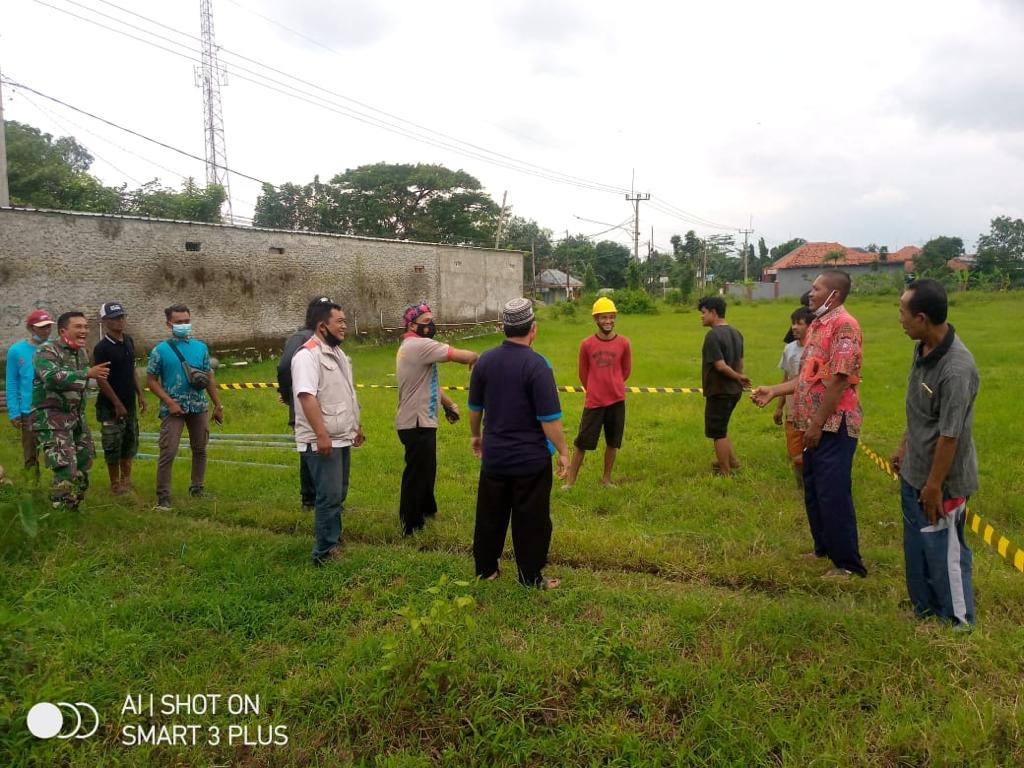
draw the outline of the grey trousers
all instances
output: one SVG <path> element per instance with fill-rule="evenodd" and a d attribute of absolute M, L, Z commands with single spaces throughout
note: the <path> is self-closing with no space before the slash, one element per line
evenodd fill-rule
<path fill-rule="evenodd" d="M 183 430 L 187 427 L 191 452 L 191 488 L 201 488 L 204 482 L 207 460 L 207 446 L 209 439 L 209 414 L 205 411 L 201 413 L 193 413 L 181 415 L 169 415 L 163 418 L 159 435 L 159 456 L 157 470 L 156 491 L 158 500 L 170 497 L 173 462 L 177 454 Z"/>

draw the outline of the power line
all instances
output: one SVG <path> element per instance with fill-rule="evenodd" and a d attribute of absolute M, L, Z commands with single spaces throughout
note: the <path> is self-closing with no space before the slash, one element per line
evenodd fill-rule
<path fill-rule="evenodd" d="M 233 72 L 236 78 L 317 107 L 395 134 L 541 179 L 602 192 L 623 193 L 625 188 L 567 174 L 485 148 L 410 121 L 232 51 L 219 46 L 219 51 L 251 63 L 305 85 L 447 140 L 443 141 L 391 124 L 384 120 L 329 101 L 321 96 L 303 91 L 262 74 L 235 64 L 233 69 L 252 74 L 258 81 Z M 199 60 L 155 43 L 39 0 L 35 0 L 38 4 L 174 55 L 200 64 Z M 693 214 L 662 200 L 660 206 L 653 206 L 662 213 L 696 225 L 713 229 L 735 231 L 735 227 L 720 224 L 704 217 Z M 71 0 L 65 1 L 122 25 L 196 53 L 192 47 Z M 200 40 L 195 36 L 105 0 L 97 1 L 187 38 Z M 338 55 L 337 51 L 274 20 L 230 0 L 236 6 Z M 288 92 L 266 84 L 270 82 L 285 87 Z"/>
<path fill-rule="evenodd" d="M 481 148 L 477 151 L 463 148 L 450 142 L 425 136 L 415 131 L 391 124 L 382 119 L 333 102 L 323 97 L 235 64 L 233 68 L 233 77 L 366 124 L 475 159 L 539 178 L 597 191 L 619 193 L 621 188 L 590 181 L 515 159 Z M 64 14 L 193 62 L 202 63 L 198 59 L 70 11 L 39 0 L 33 0 L 38 4 Z M 93 13 L 194 53 L 198 52 L 187 45 L 87 7 Z M 307 85 L 304 80 L 256 62 L 260 66 Z M 352 100 L 311 83 L 312 88 L 346 100 Z M 239 75 L 239 71 L 253 75 L 256 79 Z M 194 37 L 186 33 L 173 30 L 186 37 Z M 287 89 L 276 88 L 266 83 L 272 83 Z M 445 135 L 428 129 L 424 129 L 440 136 Z M 218 69 L 223 72 L 227 68 L 221 64 Z M 87 8 L 71 0 L 65 1 Z M 245 59 L 239 54 L 230 54 Z M 496 159 L 503 157 L 509 160 Z"/>
<path fill-rule="evenodd" d="M 3 74 L 2 81 L 13 87 L 19 88 L 28 91 L 53 102 L 98 121 L 177 153 L 198 161 L 205 163 L 205 159 L 175 147 L 103 118 L 49 95 L 14 80 Z M 252 176 L 224 166 L 218 166 L 229 172 L 258 183 L 273 186 L 262 180 Z"/>

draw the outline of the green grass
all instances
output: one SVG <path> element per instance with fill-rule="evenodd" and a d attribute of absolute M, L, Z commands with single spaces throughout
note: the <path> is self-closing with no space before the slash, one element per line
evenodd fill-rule
<path fill-rule="evenodd" d="M 712 477 L 700 395 L 631 395 L 615 490 L 597 486 L 599 457 L 589 456 L 576 488 L 553 499 L 554 532 L 549 573 L 564 578 L 564 588 L 547 594 L 520 589 L 508 575 L 496 583 L 472 584 L 471 540 L 477 468 L 464 422 L 438 431 L 440 517 L 412 541 L 399 539 L 396 518 L 402 449 L 393 430 L 394 390 L 360 390 L 368 445 L 354 452 L 345 561 L 320 570 L 309 568 L 310 517 L 298 508 L 295 454 L 283 448 L 214 447 L 212 458 L 288 465 L 286 470 L 211 463 L 207 483 L 216 500 L 186 500 L 187 462 L 176 467 L 174 514 L 153 514 L 154 461 L 137 462 L 138 500 L 110 498 L 100 458 L 82 514 L 41 516 L 37 537 L 27 537 L 9 509 L 0 518 L 0 764 L 21 765 L 766 765 L 1011 765 L 1024 763 L 1024 706 L 1021 702 L 1024 577 L 972 535 L 979 629 L 966 636 L 911 617 L 903 586 L 899 501 L 895 484 L 858 453 L 853 482 L 868 580 L 837 584 L 820 580 L 821 566 L 794 557 L 809 546 L 801 500 L 786 465 L 783 436 L 769 416 L 746 403 L 736 411 L 731 429 L 745 470 L 732 479 Z M 958 296 L 950 317 L 977 358 L 983 383 L 975 423 L 983 486 L 971 506 L 1016 544 L 1024 544 L 1024 469 L 1017 374 L 1024 359 L 1024 337 L 1004 330 L 1024 327 L 1024 303 L 1016 296 Z M 155 717 L 155 723 L 198 722 L 207 727 L 287 725 L 288 746 L 128 747 L 120 744 L 121 726 L 144 721 L 119 712 L 126 693 L 259 693 L 265 711 L 259 716 Z M 864 443 L 887 456 L 902 433 L 903 390 L 912 347 L 896 321 L 895 300 L 857 299 L 850 304 L 865 330 Z M 656 316 L 621 316 L 618 327 L 633 343 L 636 386 L 699 386 L 700 321 L 697 312 L 664 309 Z M 757 383 L 774 382 L 790 306 L 780 303 L 731 305 L 728 318 L 747 338 L 747 370 Z M 95 737 L 80 743 L 35 740 L 24 727 L 25 712 L 36 701 L 88 701 L 100 710 L 103 722 Z M 285 433 L 286 414 L 273 392 L 222 392 L 227 421 L 221 432 Z M 577 343 L 592 329 L 587 318 L 551 320 L 543 312 L 536 348 L 551 360 L 560 384 L 574 384 Z M 360 383 L 393 383 L 394 347 L 349 346 Z M 272 381 L 273 363 L 221 370 L 222 381 Z M 580 419 L 581 395 L 561 395 L 570 439 Z M 9 471 L 17 462 L 17 442 L 8 431 L 0 461 Z M 466 384 L 466 369 L 451 364 L 441 369 L 444 384 Z M 459 343 L 482 351 L 499 341 L 492 335 Z M 0 503 L 18 498 L 18 488 L 0 489 Z"/>

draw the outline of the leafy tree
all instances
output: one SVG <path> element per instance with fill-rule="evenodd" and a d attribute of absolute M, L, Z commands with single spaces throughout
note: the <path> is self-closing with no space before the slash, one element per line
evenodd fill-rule
<path fill-rule="evenodd" d="M 532 286 L 533 280 L 531 259 L 535 260 L 538 271 L 542 269 L 544 265 L 551 264 L 553 248 L 551 243 L 552 231 L 546 228 L 542 228 L 535 220 L 530 220 L 517 216 L 511 216 L 506 222 L 503 228 L 503 240 L 502 247 L 511 250 L 518 250 L 524 253 L 523 264 L 524 286 Z"/>
<path fill-rule="evenodd" d="M 889 251 L 887 246 L 881 246 L 878 252 L 878 261 L 881 263 L 887 263 L 888 261 Z"/>
<path fill-rule="evenodd" d="M 913 262 L 914 270 L 918 276 L 927 276 L 941 279 L 949 276 L 952 271 L 947 263 L 952 259 L 963 255 L 964 250 L 962 238 L 941 236 L 930 240 L 923 246 L 921 252 L 915 256 Z"/>
<path fill-rule="evenodd" d="M 776 246 L 769 251 L 773 262 L 778 260 L 789 253 L 807 242 L 804 238 L 794 238 Z"/>
<path fill-rule="evenodd" d="M 758 243 L 759 266 L 764 267 L 769 263 L 770 252 L 763 237 L 760 237 Z"/>
<path fill-rule="evenodd" d="M 475 177 L 463 171 L 454 171 L 440 165 L 378 163 L 347 170 L 324 184 L 318 178 L 301 188 L 293 184 L 282 185 L 277 191 L 266 187 L 257 202 L 254 224 L 261 226 L 287 226 L 298 229 L 432 242 L 486 245 L 493 242 L 500 210 Z"/>
<path fill-rule="evenodd" d="M 994 276 L 1005 275 L 1011 285 L 1024 285 L 1024 220 L 1002 216 L 991 220 L 990 233 L 979 236 L 977 259 L 975 270 L 982 275 Z"/>
<path fill-rule="evenodd" d="M 630 249 L 623 245 L 609 240 L 604 240 L 596 244 L 594 251 L 594 260 L 596 272 L 602 283 L 602 287 L 621 288 L 627 284 L 627 268 L 632 258 Z"/>
<path fill-rule="evenodd" d="M 595 263 L 595 246 L 585 235 L 580 234 L 563 239 L 557 244 L 552 255 L 553 262 L 545 265 L 567 272 L 578 279 L 584 272 L 587 265 Z M 599 282 L 602 280 L 602 274 L 595 268 Z"/>
<path fill-rule="evenodd" d="M 641 279 L 640 266 L 637 260 L 630 260 L 626 270 L 626 287 L 632 291 L 640 288 Z"/>
<path fill-rule="evenodd" d="M 7 146 L 9 190 L 12 204 L 20 206 L 106 213 L 116 213 L 121 209 L 120 189 L 105 186 L 88 172 L 93 160 L 89 152 L 72 137 L 57 138 L 34 127 L 15 121 L 3 121 Z"/>
<path fill-rule="evenodd" d="M 844 260 L 846 256 L 845 252 L 841 250 L 835 249 L 827 252 L 823 257 L 823 261 L 830 262 L 833 267 L 837 265 L 839 261 Z"/>
<path fill-rule="evenodd" d="M 226 193 L 222 185 L 212 184 L 204 188 L 197 185 L 194 179 L 188 178 L 180 192 L 161 186 L 158 180 L 154 180 L 133 191 L 122 193 L 122 212 L 134 215 L 190 221 L 220 223 L 221 219 L 221 208 L 226 198 Z"/>
<path fill-rule="evenodd" d="M 594 269 L 593 264 L 588 263 L 585 268 L 583 275 L 583 291 L 588 294 L 594 294 L 601 287 Z"/>

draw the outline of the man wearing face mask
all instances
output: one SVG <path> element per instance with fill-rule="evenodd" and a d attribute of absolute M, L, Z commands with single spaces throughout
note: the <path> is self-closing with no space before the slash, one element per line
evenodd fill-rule
<path fill-rule="evenodd" d="M 33 358 L 34 375 L 32 404 L 35 431 L 47 465 L 53 472 L 51 499 L 54 507 L 76 510 L 83 499 L 89 483 L 88 473 L 95 453 L 92 439 L 85 417 L 85 396 L 88 379 L 107 380 L 109 363 L 102 363 L 90 367 L 88 354 L 84 348 L 88 335 L 88 321 L 81 311 L 64 312 L 58 319 L 58 339 L 39 348 Z"/>
<path fill-rule="evenodd" d="M 306 465 L 315 488 L 313 565 L 340 559 L 343 505 L 348 491 L 351 447 L 360 447 L 365 440 L 360 421 L 360 411 L 355 391 L 350 360 L 339 348 L 347 329 L 345 314 L 339 304 L 317 304 L 309 316 L 315 333 L 292 357 L 291 373 L 295 412 L 294 431 L 297 449 Z"/>
<path fill-rule="evenodd" d="M 172 470 L 183 430 L 187 428 L 191 453 L 191 473 L 190 496 L 200 498 L 206 496 L 204 486 L 209 436 L 209 419 L 207 395 L 214 405 L 213 418 L 218 424 L 223 423 L 223 412 L 212 370 L 207 344 L 193 337 L 190 310 L 186 305 L 176 304 L 165 309 L 166 322 L 172 337 L 155 346 L 150 355 L 147 367 L 147 382 L 149 389 L 161 400 L 160 413 L 159 455 L 156 481 L 157 511 L 171 510 L 171 488 Z M 195 374 L 206 374 L 201 379 Z"/>
<path fill-rule="evenodd" d="M 817 276 L 811 287 L 809 306 L 815 317 L 808 329 L 798 377 L 778 385 L 759 387 L 751 397 L 760 408 L 778 396 L 794 394 L 791 404 L 794 427 L 804 432 L 803 472 L 806 510 L 815 550 L 805 557 L 829 557 L 834 567 L 824 575 L 830 578 L 866 576 L 867 571 L 860 556 L 855 512 L 852 496 L 852 465 L 862 420 L 858 391 L 862 358 L 862 335 L 858 323 L 845 309 L 844 302 L 851 289 L 850 275 L 840 270 L 826 270 Z"/>
<path fill-rule="evenodd" d="M 399 517 L 403 536 L 408 536 L 424 527 L 426 517 L 434 517 L 438 511 L 434 492 L 436 473 L 436 438 L 439 410 L 443 408 L 447 420 L 454 425 L 460 418 L 458 406 L 439 386 L 438 363 L 452 361 L 472 366 L 479 356 L 476 352 L 458 349 L 434 339 L 436 327 L 431 309 L 425 302 L 409 306 L 402 315 L 406 330 L 396 356 L 396 375 L 399 391 L 399 403 L 395 422 L 398 435 L 404 447 L 405 466 L 402 478 Z"/>
<path fill-rule="evenodd" d="M 54 322 L 50 313 L 44 309 L 37 309 L 28 314 L 26 325 L 29 335 L 11 346 L 8 351 L 6 365 L 6 404 L 12 425 L 21 435 L 25 471 L 34 477 L 37 483 L 39 478 L 38 448 L 32 422 L 32 390 L 34 374 L 33 357 L 38 348 L 49 340 Z"/>

